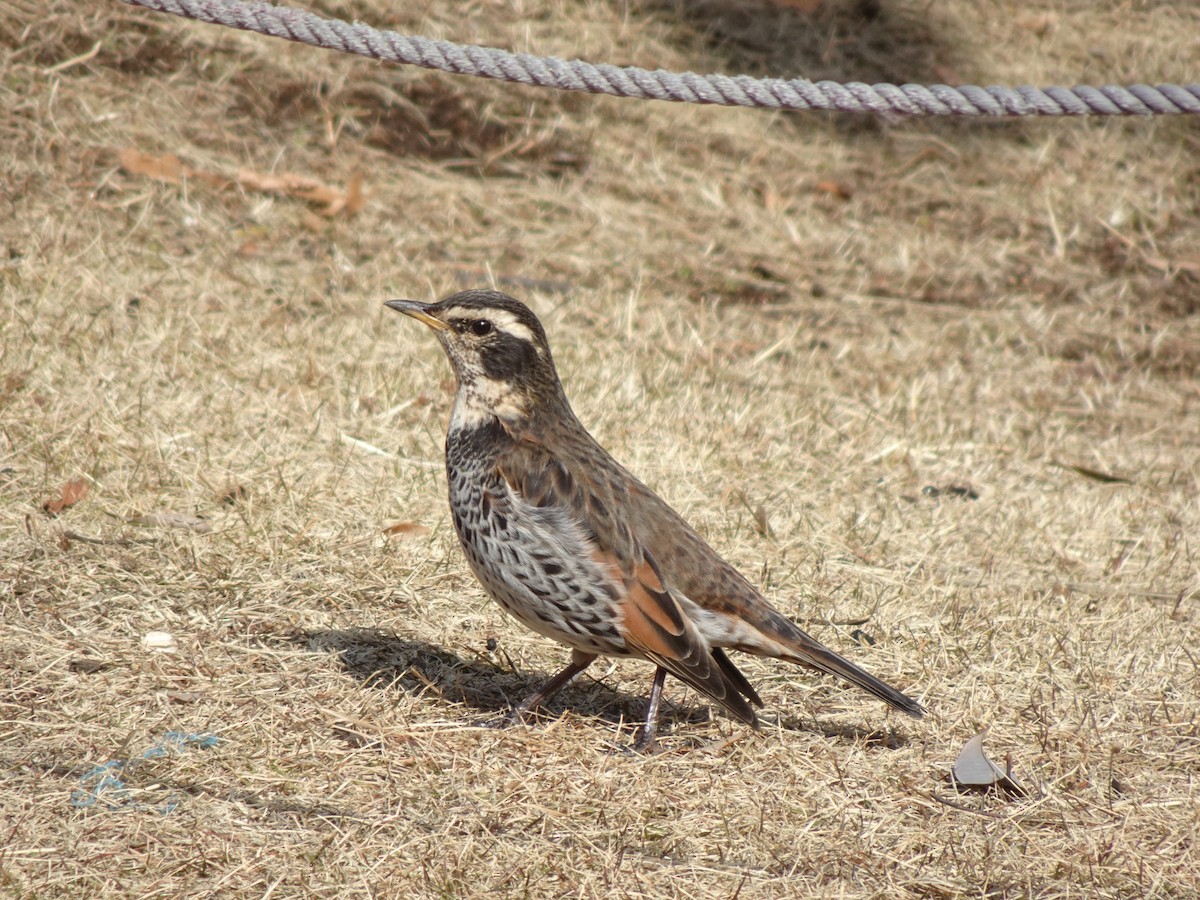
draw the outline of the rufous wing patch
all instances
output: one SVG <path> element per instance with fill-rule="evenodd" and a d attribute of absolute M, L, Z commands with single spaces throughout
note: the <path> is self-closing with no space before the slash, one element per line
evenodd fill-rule
<path fill-rule="evenodd" d="M 684 614 L 677 601 L 664 587 L 660 578 L 649 562 L 644 562 L 633 572 L 633 582 L 630 591 L 638 596 L 639 602 L 635 605 L 658 629 L 667 634 L 684 637 L 688 631 L 684 619 Z"/>
<path fill-rule="evenodd" d="M 626 583 L 626 594 L 624 598 L 626 639 L 641 649 L 666 659 L 689 661 L 697 655 L 697 650 L 704 656 L 704 649 L 694 629 L 687 629 L 682 619 L 682 612 L 674 598 L 659 585 L 657 589 L 646 583 L 641 576 L 647 567 L 644 563 L 635 576 Z"/>
<path fill-rule="evenodd" d="M 746 700 L 712 656 L 712 652 L 675 599 L 662 583 L 652 560 L 646 558 L 625 581 L 623 635 L 628 645 L 687 684 L 718 702 L 737 718 L 750 724 L 756 724 L 757 718 Z"/>

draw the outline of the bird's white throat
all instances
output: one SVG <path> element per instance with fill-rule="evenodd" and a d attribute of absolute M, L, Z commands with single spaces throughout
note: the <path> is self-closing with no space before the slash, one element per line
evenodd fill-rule
<path fill-rule="evenodd" d="M 450 429 L 469 429 L 478 427 L 494 418 L 504 421 L 513 421 L 523 418 L 528 412 L 526 400 L 509 382 L 492 379 L 480 374 L 459 384 L 450 418 Z"/>

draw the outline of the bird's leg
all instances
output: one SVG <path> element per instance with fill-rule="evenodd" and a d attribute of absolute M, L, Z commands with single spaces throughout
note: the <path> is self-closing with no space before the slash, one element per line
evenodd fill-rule
<path fill-rule="evenodd" d="M 636 752 L 654 753 L 657 749 L 657 743 L 656 739 L 660 702 L 667 672 L 664 668 L 658 667 L 655 673 L 649 698 L 645 721 L 632 748 Z"/>
<path fill-rule="evenodd" d="M 570 664 L 515 706 L 503 720 L 503 724 L 511 724 L 518 721 L 522 721 L 526 713 L 551 698 L 577 675 L 583 671 L 596 659 L 595 655 L 584 653 L 578 650 L 573 650 Z"/>

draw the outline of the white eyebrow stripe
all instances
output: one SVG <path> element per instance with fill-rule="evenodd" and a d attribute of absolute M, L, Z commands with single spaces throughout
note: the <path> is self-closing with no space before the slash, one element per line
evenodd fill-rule
<path fill-rule="evenodd" d="M 506 310 L 496 309 L 490 309 L 485 312 L 463 308 L 456 308 L 448 311 L 448 317 L 457 318 L 486 318 L 492 322 L 497 329 L 515 338 L 529 342 L 536 346 L 537 342 L 531 329 L 526 325 L 514 314 Z"/>
<path fill-rule="evenodd" d="M 536 343 L 532 331 L 512 313 L 505 310 L 493 310 L 489 316 L 497 329 L 519 339 L 532 343 Z"/>

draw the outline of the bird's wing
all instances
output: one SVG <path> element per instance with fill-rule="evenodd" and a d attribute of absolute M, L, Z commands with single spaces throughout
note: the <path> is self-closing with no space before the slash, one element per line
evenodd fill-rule
<path fill-rule="evenodd" d="M 647 551 L 661 561 L 666 579 L 696 605 L 738 623 L 741 640 L 729 644 L 733 648 L 760 655 L 774 656 L 841 678 L 911 715 L 920 716 L 925 712 L 919 703 L 818 642 L 771 605 L 752 584 L 717 553 L 667 504 L 647 487 L 631 477 L 626 503 L 630 527 L 647 536 Z"/>
<path fill-rule="evenodd" d="M 756 714 L 739 688 L 746 680 L 735 681 L 715 657 L 713 651 L 684 612 L 678 602 L 663 585 L 652 558 L 644 552 L 642 562 L 635 567 L 632 578 L 626 581 L 624 632 L 626 642 L 648 659 L 719 703 L 738 719 L 753 725 L 757 724 Z M 757 695 L 751 687 L 748 695 L 757 700 Z M 614 559 L 609 562 L 615 568 L 621 563 Z"/>
<path fill-rule="evenodd" d="M 758 699 L 743 677 L 730 675 L 731 662 L 718 658 L 664 581 L 660 568 L 634 531 L 622 517 L 622 500 L 611 481 L 577 478 L 567 465 L 536 441 L 520 439 L 500 460 L 496 470 L 512 491 L 532 506 L 563 511 L 591 543 L 592 557 L 618 588 L 618 602 L 624 614 L 618 629 L 631 649 L 717 702 L 742 721 L 756 725 L 756 715 L 743 694 Z"/>

